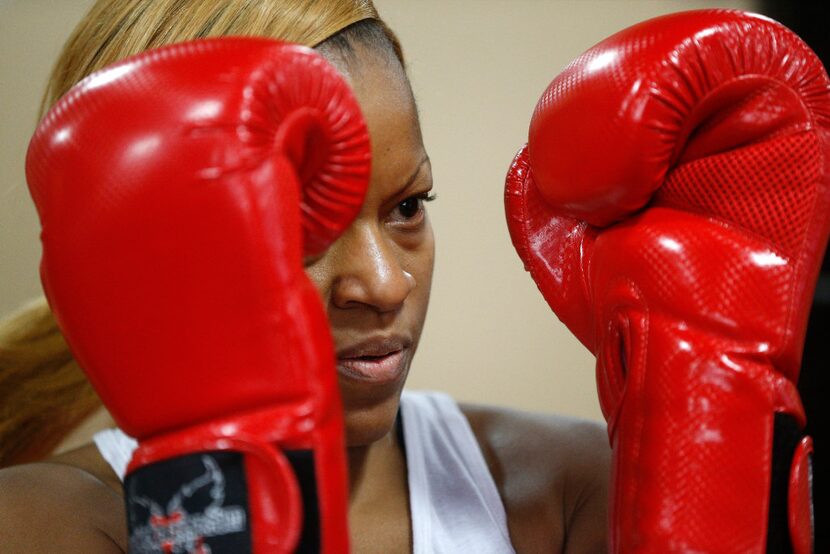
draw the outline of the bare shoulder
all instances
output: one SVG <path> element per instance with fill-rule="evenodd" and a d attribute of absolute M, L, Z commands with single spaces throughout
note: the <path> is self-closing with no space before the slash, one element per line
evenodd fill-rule
<path fill-rule="evenodd" d="M 461 408 L 471 425 L 504 502 L 512 541 L 518 552 L 605 552 L 608 483 L 610 474 L 611 453 L 604 425 L 595 422 L 562 416 L 530 413 L 496 407 L 462 404 Z"/>
<path fill-rule="evenodd" d="M 98 452 L 85 447 L 47 461 L 10 467 L 0 470 L 0 534 L 3 538 L 3 552 L 17 553 L 66 552 L 117 553 L 126 550 L 126 535 L 123 499 L 94 457 Z"/>

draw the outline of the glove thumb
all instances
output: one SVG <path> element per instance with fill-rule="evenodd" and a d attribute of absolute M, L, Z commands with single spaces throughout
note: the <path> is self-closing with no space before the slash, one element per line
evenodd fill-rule
<path fill-rule="evenodd" d="M 546 301 L 558 317 L 590 351 L 595 353 L 596 334 L 594 327 L 589 274 L 594 246 L 595 231 L 586 222 L 558 214 L 550 208 L 537 187 L 529 163 L 528 148 L 525 144 L 515 157 L 506 176 L 505 189 L 505 207 L 508 226 L 512 242 L 524 264 Z"/>

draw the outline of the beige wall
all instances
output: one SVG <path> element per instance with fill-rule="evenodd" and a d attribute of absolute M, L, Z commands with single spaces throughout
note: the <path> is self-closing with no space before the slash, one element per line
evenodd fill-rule
<path fill-rule="evenodd" d="M 752 0 L 709 1 L 605 0 L 375 0 L 380 11 L 402 39 L 421 113 L 426 143 L 431 156 L 439 201 L 429 206 L 438 238 L 437 265 L 430 316 L 408 386 L 446 390 L 461 399 L 600 419 L 595 393 L 592 358 L 552 315 L 511 249 L 504 219 L 501 195 L 505 170 L 526 134 L 528 120 L 537 98 L 552 77 L 573 57 L 609 34 L 638 21 L 666 12 L 713 6 L 752 8 Z M 72 27 L 91 2 L 87 0 L 0 0 L 0 166 L 4 169 L 0 183 L 0 314 L 6 313 L 28 298 L 39 294 L 37 221 L 25 187 L 22 168 L 27 140 L 34 127 L 36 109 L 51 63 Z"/>

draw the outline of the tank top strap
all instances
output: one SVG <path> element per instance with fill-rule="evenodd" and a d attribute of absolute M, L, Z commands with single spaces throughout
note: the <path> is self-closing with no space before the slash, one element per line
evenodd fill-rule
<path fill-rule="evenodd" d="M 436 392 L 416 392 L 404 391 L 401 401 L 401 414 L 407 462 L 414 554 L 433 554 L 467 552 L 479 554 L 515 553 L 509 538 L 506 513 L 497 488 L 472 429 L 457 403 L 447 394 Z"/>
<path fill-rule="evenodd" d="M 116 428 L 112 429 L 105 429 L 96 433 L 92 438 L 97 447 L 102 457 L 107 461 L 119 478 L 123 483 L 127 466 L 137 445 L 137 441 L 124 433 L 119 429 Z"/>

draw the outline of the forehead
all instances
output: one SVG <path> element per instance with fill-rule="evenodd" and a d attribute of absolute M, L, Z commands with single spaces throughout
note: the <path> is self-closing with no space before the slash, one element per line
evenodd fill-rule
<path fill-rule="evenodd" d="M 373 180 L 394 181 L 399 180 L 401 174 L 409 174 L 424 155 L 424 150 L 414 98 L 406 75 L 398 60 L 389 54 L 358 44 L 354 46 L 354 55 L 346 58 L 321 51 L 347 79 L 359 104 L 368 128 L 372 145 L 372 172 Z"/>

